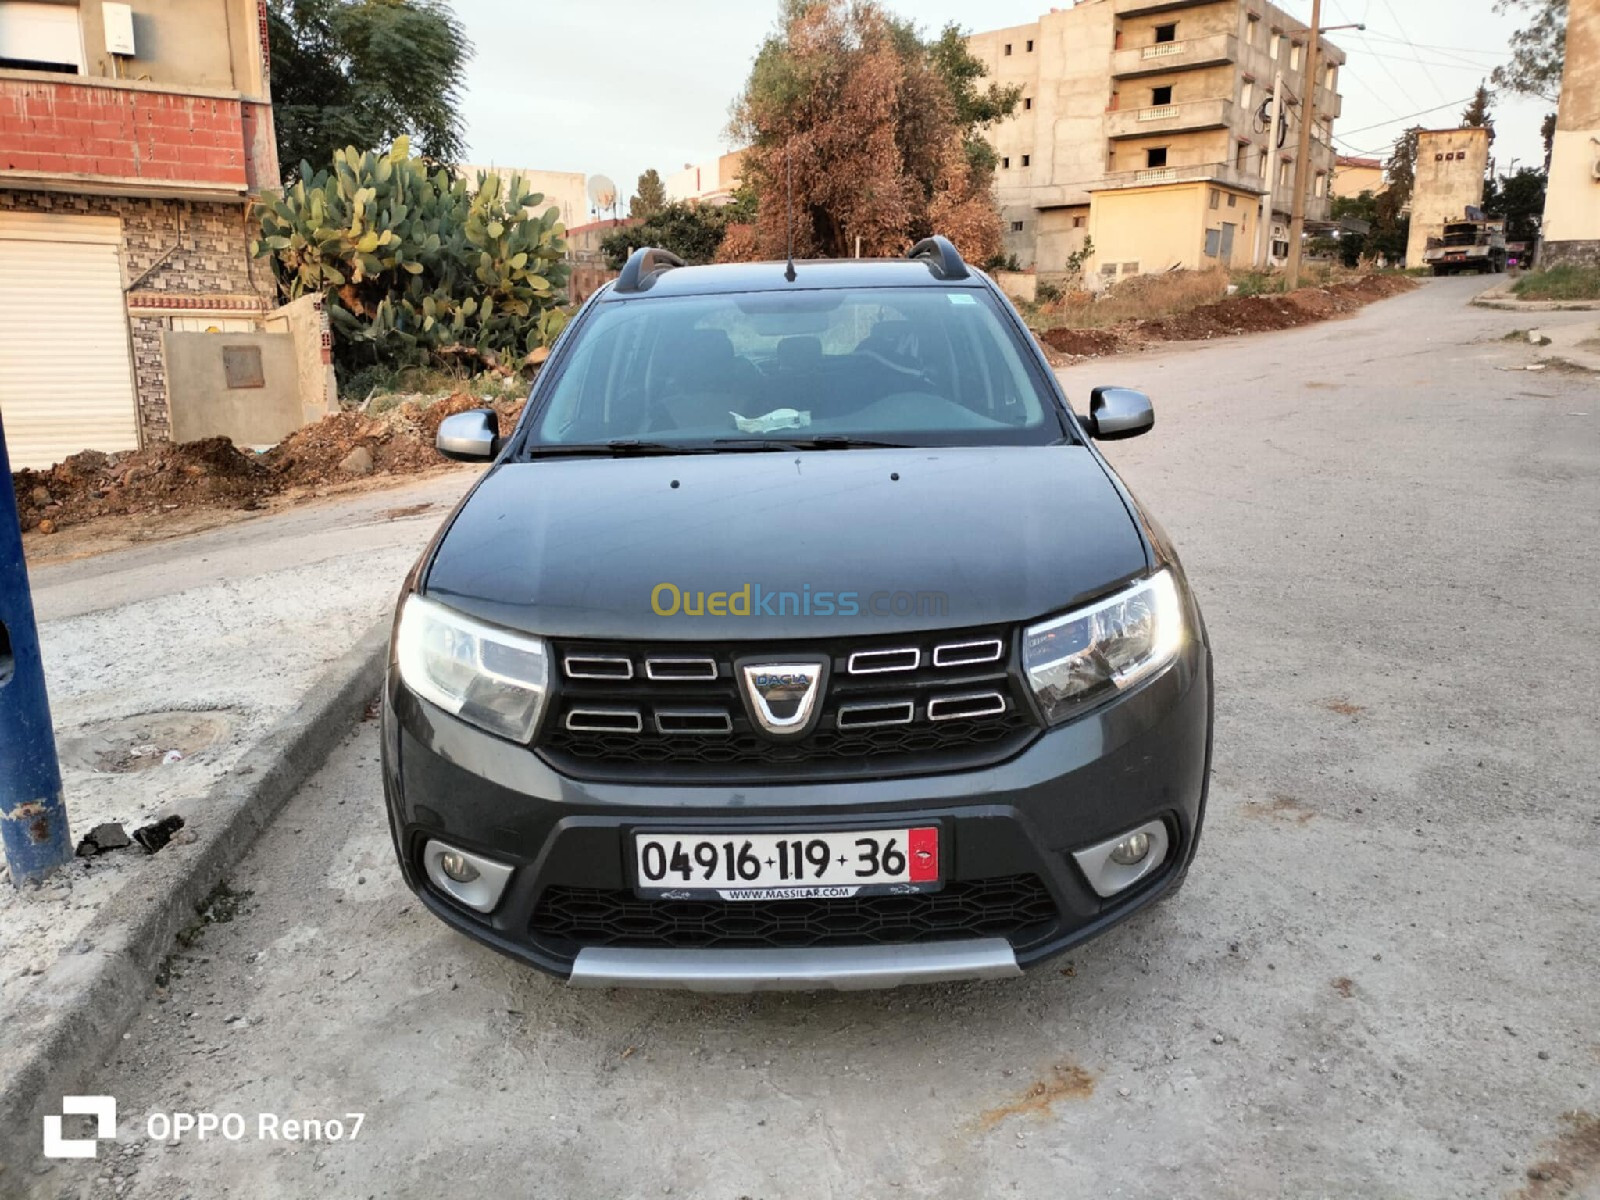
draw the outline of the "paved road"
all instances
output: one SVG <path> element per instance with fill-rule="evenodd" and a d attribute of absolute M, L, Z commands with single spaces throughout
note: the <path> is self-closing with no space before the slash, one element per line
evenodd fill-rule
<path fill-rule="evenodd" d="M 42 1195 L 703 1197 L 1254 1196 L 1470 1197 L 1600 1195 L 1600 948 L 1600 743 L 1594 725 L 1600 634 L 1600 388 L 1593 377 L 1524 370 L 1531 348 L 1501 340 L 1519 318 L 1465 307 L 1473 280 L 1442 281 L 1333 325 L 1098 363 L 1068 373 L 1075 393 L 1096 381 L 1148 387 L 1159 405 L 1155 435 L 1111 448 L 1132 486 L 1154 505 L 1182 546 L 1215 640 L 1219 709 L 1210 826 L 1183 895 L 1024 980 L 868 994 L 729 998 L 568 991 L 450 933 L 409 899 L 389 862 L 371 724 L 357 731 L 239 869 L 240 912 L 181 953 L 102 1083 L 122 1104 L 121 1143 L 112 1156 L 33 1177 Z M 151 1144 L 145 1115 L 177 1109 L 246 1114 L 245 1140 Z M 261 1111 L 300 1118 L 367 1113 L 355 1142 L 258 1143 L 254 1120 Z"/>

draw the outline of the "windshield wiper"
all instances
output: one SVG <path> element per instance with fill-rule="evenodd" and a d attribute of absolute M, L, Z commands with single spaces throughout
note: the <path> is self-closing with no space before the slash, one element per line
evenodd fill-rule
<path fill-rule="evenodd" d="M 717 439 L 717 447 L 771 450 L 839 450 L 881 448 L 892 448 L 901 449 L 912 448 L 908 444 L 842 435 L 819 435 L 811 438 L 746 440 L 740 439 Z"/>
<path fill-rule="evenodd" d="M 718 447 L 701 443 L 668 443 L 635 439 L 617 439 L 606 442 L 562 444 L 537 444 L 526 447 L 525 457 L 584 456 L 605 456 L 618 457 L 718 453 Z"/>

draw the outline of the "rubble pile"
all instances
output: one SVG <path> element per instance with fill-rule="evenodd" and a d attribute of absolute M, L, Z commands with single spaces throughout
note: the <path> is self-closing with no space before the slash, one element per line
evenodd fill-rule
<path fill-rule="evenodd" d="M 502 433 L 509 433 L 521 412 L 522 400 L 490 402 L 464 393 L 429 403 L 406 403 L 384 413 L 339 412 L 298 430 L 273 449 L 259 454 L 237 448 L 227 438 L 211 438 L 184 444 L 159 443 L 145 449 L 111 454 L 83 450 L 46 471 L 15 471 L 12 481 L 23 530 L 50 533 L 91 519 L 201 507 L 248 509 L 263 508 L 271 497 L 298 489 L 315 489 L 363 477 L 417 473 L 443 464 L 433 445 L 438 425 L 446 416 L 478 407 L 493 407 L 500 415 Z"/>

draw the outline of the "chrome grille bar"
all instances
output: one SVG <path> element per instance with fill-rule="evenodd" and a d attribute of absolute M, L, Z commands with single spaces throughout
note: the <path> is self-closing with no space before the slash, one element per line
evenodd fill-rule
<path fill-rule="evenodd" d="M 583 679 L 629 680 L 633 678 L 633 664 L 629 658 L 622 656 L 596 655 L 567 655 L 563 660 L 563 671 L 568 678 Z"/>
<path fill-rule="evenodd" d="M 587 707 L 570 709 L 565 720 L 565 727 L 570 731 L 593 732 L 626 733 L 639 734 L 643 729 L 642 714 L 636 709 Z"/>
<path fill-rule="evenodd" d="M 839 708 L 836 719 L 837 727 L 842 730 L 857 729 L 909 724 L 914 716 L 914 703 L 908 700 L 843 705 Z"/>
<path fill-rule="evenodd" d="M 654 714 L 654 722 L 657 732 L 665 736 L 680 735 L 718 736 L 731 734 L 733 729 L 732 718 L 726 710 L 715 708 L 679 708 L 675 709 L 657 709 Z"/>
<path fill-rule="evenodd" d="M 718 664 L 712 657 L 654 657 L 645 659 L 645 673 L 647 678 L 653 681 L 673 682 L 680 681 L 711 681 L 718 678 Z"/>
<path fill-rule="evenodd" d="M 1006 696 L 997 692 L 979 692 L 937 697 L 928 701 L 927 714 L 929 721 L 967 719 L 996 715 L 1006 712 Z"/>
<path fill-rule="evenodd" d="M 918 648 L 910 647 L 857 652 L 850 654 L 847 665 L 847 672 L 852 675 L 877 674 L 915 670 L 921 663 L 921 653 Z"/>
<path fill-rule="evenodd" d="M 974 665 L 1000 661 L 1005 650 L 1000 639 L 982 639 L 973 641 L 940 645 L 933 650 L 933 665 L 937 668 Z"/>

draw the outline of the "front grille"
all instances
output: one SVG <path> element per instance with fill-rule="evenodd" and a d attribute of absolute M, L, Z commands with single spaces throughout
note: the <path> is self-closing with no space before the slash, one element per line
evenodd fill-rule
<path fill-rule="evenodd" d="M 588 779 L 715 781 L 774 778 L 804 767 L 806 777 L 852 778 L 972 769 L 1006 759 L 1027 745 L 1039 731 L 1007 630 L 981 629 L 816 643 L 624 645 L 608 643 L 557 643 L 554 658 L 561 666 L 538 750 L 557 770 Z M 790 739 L 771 737 L 752 723 L 740 693 L 734 664 L 754 656 L 770 660 L 826 658 L 830 665 L 818 719 L 810 734 Z"/>
<path fill-rule="evenodd" d="M 630 891 L 556 886 L 545 890 L 531 918 L 531 933 L 549 951 L 567 956 L 586 946 L 657 947 L 804 947 L 873 944 L 899 944 L 981 937 L 1005 937 L 1019 950 L 1049 937 L 1059 925 L 1059 911 L 1039 876 L 1029 874 L 970 881 L 951 881 L 939 892 L 850 898 L 741 902 L 642 899 Z"/>

